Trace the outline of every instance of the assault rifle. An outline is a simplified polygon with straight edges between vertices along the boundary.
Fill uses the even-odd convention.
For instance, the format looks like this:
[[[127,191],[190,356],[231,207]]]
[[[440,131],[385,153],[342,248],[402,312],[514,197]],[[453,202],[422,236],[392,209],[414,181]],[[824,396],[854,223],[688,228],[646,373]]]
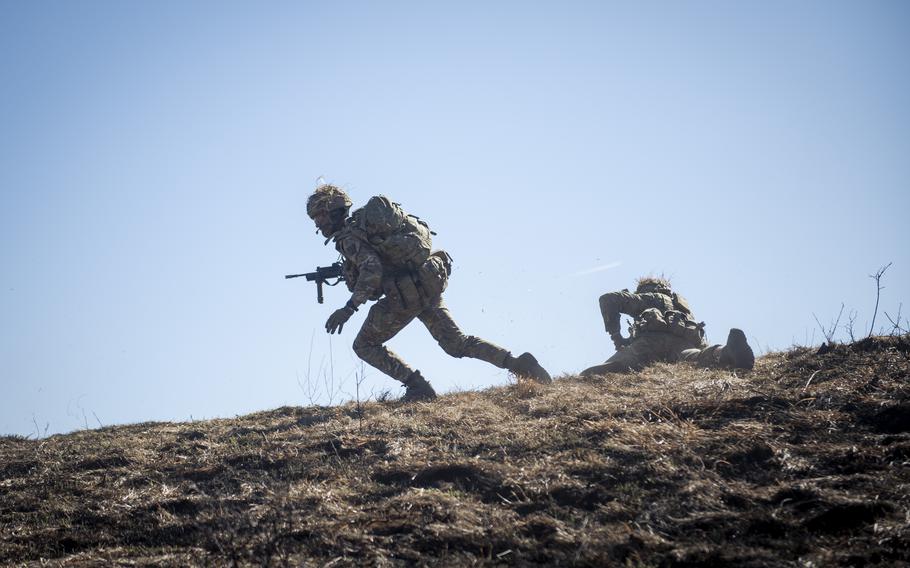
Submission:
[[[305,277],[307,281],[315,281],[317,288],[317,300],[319,304],[323,303],[323,284],[330,286],[334,286],[343,281],[344,279],[341,262],[336,262],[330,266],[324,267],[317,267],[315,272],[300,274],[291,274],[284,277],[288,279],[300,277]],[[335,281],[330,283],[328,279],[335,279]]]

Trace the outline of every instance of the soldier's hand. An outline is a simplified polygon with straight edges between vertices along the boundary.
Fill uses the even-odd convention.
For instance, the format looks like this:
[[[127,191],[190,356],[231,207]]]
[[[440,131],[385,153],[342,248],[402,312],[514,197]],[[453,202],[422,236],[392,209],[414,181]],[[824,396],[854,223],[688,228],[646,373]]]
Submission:
[[[326,331],[331,334],[336,332],[340,333],[343,329],[343,325],[348,321],[353,314],[355,310],[348,306],[346,306],[335,311],[328,319],[326,323]]]

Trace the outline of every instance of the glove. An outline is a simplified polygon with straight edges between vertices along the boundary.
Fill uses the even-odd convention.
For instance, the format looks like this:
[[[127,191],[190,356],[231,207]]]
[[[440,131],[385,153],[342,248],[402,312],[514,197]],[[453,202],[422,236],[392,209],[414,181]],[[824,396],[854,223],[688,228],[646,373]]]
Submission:
[[[631,338],[625,338],[619,333],[614,333],[610,335],[610,336],[617,351],[618,351],[629,345],[631,342]]]
[[[349,306],[346,306],[333,312],[333,313],[328,319],[326,323],[326,331],[330,334],[337,332],[340,334],[343,328],[343,326],[350,318],[354,314],[355,309]]]

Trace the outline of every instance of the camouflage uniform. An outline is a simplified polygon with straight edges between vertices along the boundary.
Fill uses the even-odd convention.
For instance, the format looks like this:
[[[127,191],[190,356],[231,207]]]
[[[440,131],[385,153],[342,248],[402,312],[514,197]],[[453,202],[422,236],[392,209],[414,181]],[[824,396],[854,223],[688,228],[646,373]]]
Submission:
[[[445,306],[440,291],[417,300],[413,294],[400,294],[387,279],[388,294],[383,293],[383,263],[378,254],[366,243],[343,229],[335,238],[335,245],[356,275],[352,283],[352,296],[349,304],[356,307],[380,295],[378,300],[371,308],[353,344],[354,352],[365,361],[382,372],[404,383],[414,371],[396,354],[383,345],[416,318],[424,324],[430,333],[446,353],[455,357],[468,357],[483,360],[501,368],[506,368],[511,356],[510,352],[478,337],[465,335],[460,329]],[[445,279],[437,288],[446,288],[448,276],[447,270],[438,275]],[[413,299],[408,302],[408,295]]]
[[[606,331],[611,336],[617,349],[616,353],[603,364],[586,369],[582,374],[589,375],[637,370],[653,362],[692,361],[701,366],[751,368],[754,361],[741,330],[730,330],[736,349],[722,345],[708,345],[703,333],[704,324],[696,322],[686,300],[679,295],[671,292],[667,283],[657,279],[643,279],[635,294],[626,290],[604,294],[599,300]],[[630,339],[621,338],[620,325],[622,313],[634,317]]]
[[[359,306],[376,299],[353,343],[354,352],[369,364],[406,385],[405,401],[430,400],[437,395],[424,378],[384,345],[415,318],[422,322],[445,352],[455,357],[472,357],[544,383],[551,382],[551,377],[529,352],[514,358],[509,351],[477,337],[464,335],[441,300],[451,272],[451,257],[443,251],[431,252],[431,233],[425,223],[407,214],[396,204],[381,196],[371,198],[366,206],[348,215],[351,202],[347,194],[335,186],[321,185],[309,198],[306,211],[324,235],[331,238],[342,257],[345,281],[352,293],[350,300],[329,318],[325,328],[331,333],[338,332]]]

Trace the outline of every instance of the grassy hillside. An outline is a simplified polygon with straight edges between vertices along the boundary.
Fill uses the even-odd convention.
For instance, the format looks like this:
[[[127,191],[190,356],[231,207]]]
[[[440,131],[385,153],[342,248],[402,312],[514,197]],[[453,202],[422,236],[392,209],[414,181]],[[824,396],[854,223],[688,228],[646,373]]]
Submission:
[[[185,423],[149,423],[84,431],[37,440],[0,437],[0,563],[82,566],[120,562],[141,565],[466,565],[795,566],[910,564],[910,337],[869,339],[820,354],[806,348],[763,356],[748,374],[703,370],[684,364],[654,366],[638,374],[585,380],[564,376],[549,386],[521,383],[483,391],[447,395],[429,404],[370,403],[362,408],[284,408],[228,420]]]

